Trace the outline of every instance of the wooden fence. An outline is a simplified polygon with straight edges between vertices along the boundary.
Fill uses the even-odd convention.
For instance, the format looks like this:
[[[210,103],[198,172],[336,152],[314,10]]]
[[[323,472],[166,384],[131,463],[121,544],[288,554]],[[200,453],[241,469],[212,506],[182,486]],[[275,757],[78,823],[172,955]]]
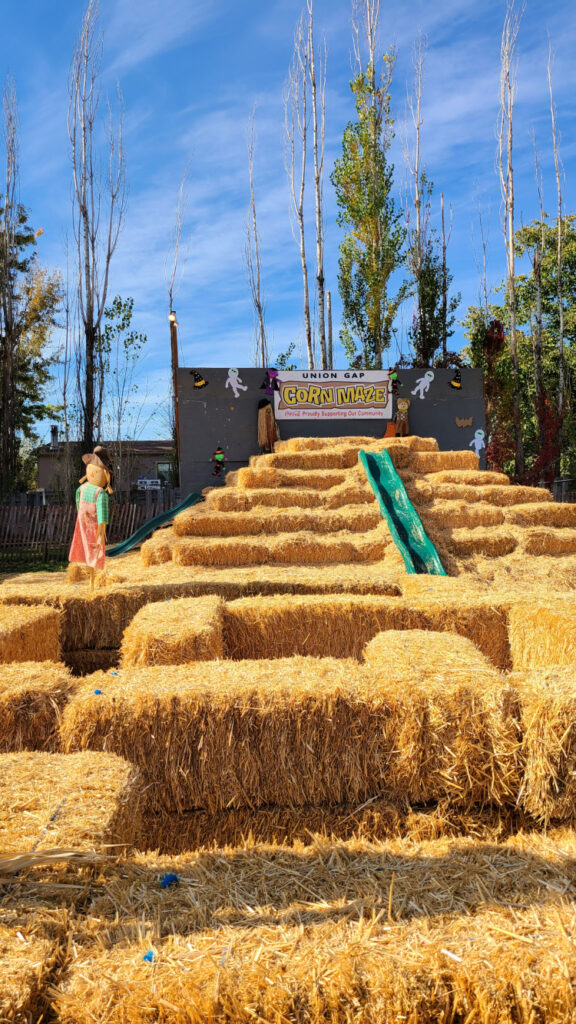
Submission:
[[[76,521],[76,506],[48,505],[40,508],[24,508],[13,506],[0,506],[0,567],[4,570],[21,562],[35,562],[66,561]],[[111,520],[107,533],[107,543],[114,544],[123,540],[160,509],[144,504],[123,503],[114,505],[111,511]]]

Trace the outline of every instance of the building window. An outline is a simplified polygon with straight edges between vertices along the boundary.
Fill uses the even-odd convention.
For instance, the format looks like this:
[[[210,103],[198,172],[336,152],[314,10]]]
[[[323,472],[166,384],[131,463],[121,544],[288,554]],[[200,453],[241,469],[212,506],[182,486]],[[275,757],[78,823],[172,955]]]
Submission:
[[[157,479],[159,479],[163,482],[168,484],[170,482],[172,467],[170,462],[161,462],[157,464]]]

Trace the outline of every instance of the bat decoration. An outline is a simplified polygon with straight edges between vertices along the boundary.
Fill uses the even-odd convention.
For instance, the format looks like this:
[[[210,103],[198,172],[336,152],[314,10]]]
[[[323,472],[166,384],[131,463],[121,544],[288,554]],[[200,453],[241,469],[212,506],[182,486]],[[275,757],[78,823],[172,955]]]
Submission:
[[[454,371],[454,376],[452,380],[448,382],[449,386],[455,389],[461,389],[462,385],[461,374],[461,370],[457,367]]]
[[[272,395],[276,391],[280,391],[280,384],[282,383],[278,376],[278,370],[275,368],[270,368],[266,370],[266,375],[260,389],[264,389],[266,394]]]
[[[194,379],[193,381],[193,385],[195,389],[200,389],[207,386],[208,382],[199,372],[195,370],[191,370],[190,372]]]
[[[466,418],[462,418],[456,417],[455,419],[456,425],[460,428],[468,427],[472,426],[473,417]]]

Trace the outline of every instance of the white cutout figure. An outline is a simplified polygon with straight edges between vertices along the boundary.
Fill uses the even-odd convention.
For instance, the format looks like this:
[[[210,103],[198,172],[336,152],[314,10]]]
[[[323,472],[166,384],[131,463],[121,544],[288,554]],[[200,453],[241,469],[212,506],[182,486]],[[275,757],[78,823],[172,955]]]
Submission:
[[[248,390],[247,386],[243,385],[239,373],[238,369],[230,368],[228,372],[228,376],[225,387],[231,387],[234,394],[234,398],[238,398],[240,391],[244,391]]]
[[[473,446],[475,450],[475,453],[479,458],[481,450],[486,447],[484,439],[486,433],[480,429],[475,432],[474,437],[468,446]]]
[[[427,393],[431,383],[434,378],[434,372],[431,370],[427,370],[423,377],[417,380],[415,389],[411,391],[412,396],[419,392],[419,398],[423,399],[425,394]]]

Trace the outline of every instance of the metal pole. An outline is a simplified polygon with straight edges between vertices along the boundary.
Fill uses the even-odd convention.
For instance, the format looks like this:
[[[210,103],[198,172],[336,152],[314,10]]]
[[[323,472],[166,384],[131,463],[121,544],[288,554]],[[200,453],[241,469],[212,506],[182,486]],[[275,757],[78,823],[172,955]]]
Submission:
[[[177,322],[175,310],[170,310],[169,316],[170,330],[171,354],[172,374],[174,409],[175,432],[176,436],[176,447],[178,474],[177,487],[180,483],[180,441],[179,408],[177,381],[178,359],[177,336]]]

